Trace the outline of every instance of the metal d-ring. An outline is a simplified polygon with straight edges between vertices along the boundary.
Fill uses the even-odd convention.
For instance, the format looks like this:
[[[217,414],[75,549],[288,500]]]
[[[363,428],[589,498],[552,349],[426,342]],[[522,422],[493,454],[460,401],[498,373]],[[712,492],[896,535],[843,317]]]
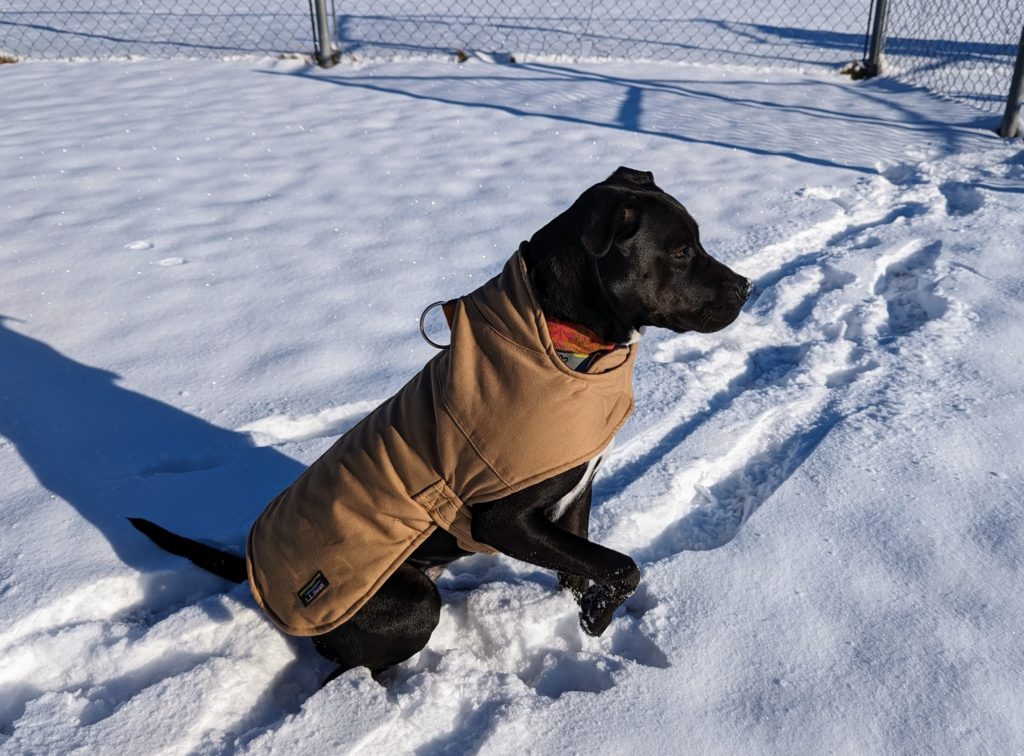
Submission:
[[[428,305],[423,311],[419,320],[419,326],[420,334],[427,343],[436,348],[441,350],[448,349],[450,345],[444,345],[436,343],[426,334],[425,325],[425,321],[428,314],[433,308],[443,306],[446,301],[438,301]]]

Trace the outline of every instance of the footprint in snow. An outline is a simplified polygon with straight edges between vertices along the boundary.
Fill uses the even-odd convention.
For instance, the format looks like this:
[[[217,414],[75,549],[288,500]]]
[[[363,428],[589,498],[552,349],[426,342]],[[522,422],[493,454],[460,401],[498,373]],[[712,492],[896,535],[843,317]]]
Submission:
[[[945,200],[947,213],[954,216],[964,216],[969,215],[981,209],[985,202],[985,198],[981,191],[970,184],[958,182],[948,182],[940,185],[939,189]]]
[[[880,168],[879,173],[892,184],[907,186],[923,183],[926,179],[920,168],[916,165],[911,163],[902,163]]]
[[[167,257],[154,262],[153,264],[163,267],[169,267],[184,265],[186,262],[185,258],[179,257]]]
[[[125,249],[136,251],[143,251],[151,249],[155,246],[154,243],[148,240],[138,240],[129,243],[124,246]]]

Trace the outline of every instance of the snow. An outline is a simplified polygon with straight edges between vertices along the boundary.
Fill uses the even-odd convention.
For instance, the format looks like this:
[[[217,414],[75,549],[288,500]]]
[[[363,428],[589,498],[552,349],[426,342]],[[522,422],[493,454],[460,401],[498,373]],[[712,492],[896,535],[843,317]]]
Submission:
[[[1020,377],[1024,281],[1019,262],[1024,186],[1024,148],[979,128],[976,111],[889,83],[753,69],[647,63],[491,65],[475,60],[344,65],[323,73],[292,61],[32,63],[4,66],[0,285],[0,750],[11,753],[315,753],[1016,752],[1024,747],[1021,567],[1023,539]],[[262,505],[433,354],[416,327],[425,304],[468,291],[498,271],[517,244],[620,164],[648,170],[694,213],[709,251],[757,282],[757,294],[736,323],[717,335],[645,333],[636,377],[637,412],[596,474],[593,537],[636,558],[644,580],[601,639],[580,633],[575,605],[549,572],[505,558],[477,556],[453,564],[439,581],[446,604],[430,645],[379,684],[358,669],[317,690],[330,668],[304,640],[285,637],[264,620],[247,593],[154,548],[123,519],[142,515],[191,536],[237,548]]]

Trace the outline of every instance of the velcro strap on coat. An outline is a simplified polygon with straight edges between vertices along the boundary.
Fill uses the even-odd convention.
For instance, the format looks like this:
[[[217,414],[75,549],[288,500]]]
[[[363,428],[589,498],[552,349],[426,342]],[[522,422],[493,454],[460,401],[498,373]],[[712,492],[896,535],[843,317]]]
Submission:
[[[467,551],[494,554],[498,553],[496,549],[476,541],[472,537],[471,517],[470,508],[464,504],[453,490],[442,480],[438,480],[412,498],[422,506],[434,522],[457,538],[459,547]]]

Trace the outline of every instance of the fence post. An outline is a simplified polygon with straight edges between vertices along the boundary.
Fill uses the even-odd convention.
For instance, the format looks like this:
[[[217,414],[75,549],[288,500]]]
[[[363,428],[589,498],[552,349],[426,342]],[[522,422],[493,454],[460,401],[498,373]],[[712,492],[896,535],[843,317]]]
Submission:
[[[1006,110],[998,132],[1000,136],[1007,138],[1015,137],[1021,135],[1020,109],[1024,100],[1024,28],[1023,26],[1017,54],[1016,61],[1007,100]]]
[[[334,66],[339,62],[341,53],[337,48],[331,29],[332,25],[333,15],[328,13],[327,6],[327,0],[310,0],[314,8],[315,22],[315,53],[317,62],[321,67],[328,68]]]
[[[863,76],[867,78],[879,75],[881,71],[881,60],[884,49],[888,17],[888,0],[874,0],[874,10],[869,53],[864,65]]]

